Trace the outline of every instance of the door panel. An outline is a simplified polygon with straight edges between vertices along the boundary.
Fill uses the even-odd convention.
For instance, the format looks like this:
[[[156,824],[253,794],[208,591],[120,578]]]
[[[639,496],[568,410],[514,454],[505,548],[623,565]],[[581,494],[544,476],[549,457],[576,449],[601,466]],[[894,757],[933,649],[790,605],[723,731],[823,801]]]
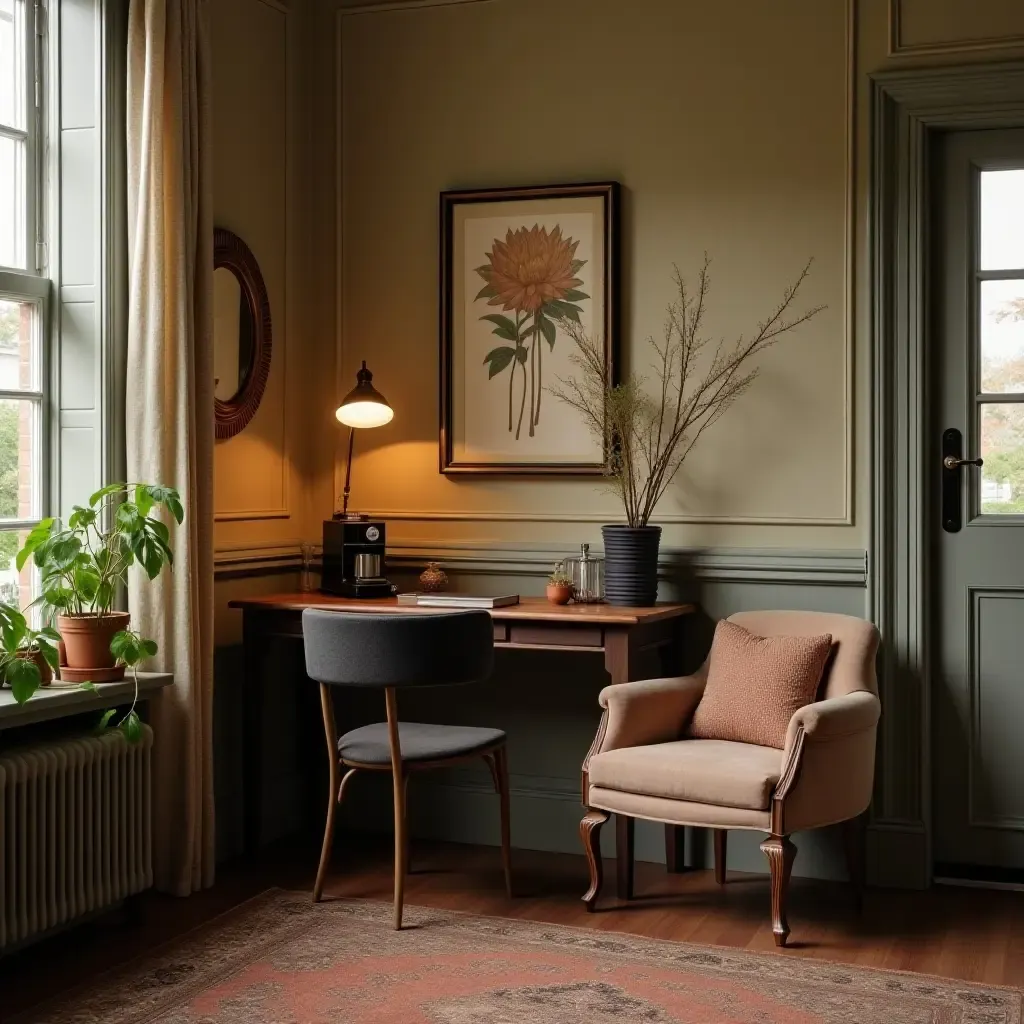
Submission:
[[[933,189],[935,230],[931,309],[932,373],[937,418],[932,430],[929,486],[935,498],[929,529],[935,586],[932,596],[937,642],[933,660],[932,721],[934,852],[938,867],[1024,869],[1024,337],[1024,130],[950,133],[939,140]],[[954,431],[961,431],[962,462],[948,459]]]

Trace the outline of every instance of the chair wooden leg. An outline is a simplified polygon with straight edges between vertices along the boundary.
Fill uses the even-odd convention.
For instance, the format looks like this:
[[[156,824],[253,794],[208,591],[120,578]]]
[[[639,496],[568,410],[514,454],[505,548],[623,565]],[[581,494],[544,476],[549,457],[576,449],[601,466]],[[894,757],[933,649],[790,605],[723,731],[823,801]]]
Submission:
[[[727,846],[728,832],[724,829],[714,829],[714,860],[715,880],[717,884],[724,885],[726,881],[727,863]]]
[[[863,814],[856,818],[843,822],[842,826],[847,866],[857,912],[862,912],[865,883],[866,837],[867,815]]]
[[[620,900],[632,900],[634,892],[634,849],[635,819],[616,812],[616,869],[617,895]]]
[[[686,833],[685,826],[666,824],[664,828],[665,832],[665,843],[666,865],[668,873],[681,873],[685,871],[685,839]]]
[[[321,856],[313,892],[313,902],[320,902],[333,847],[337,807],[340,797],[339,777],[340,767],[338,756],[337,737],[333,706],[330,690],[325,684],[320,684],[321,706],[330,767],[329,786],[329,797]]]
[[[796,852],[796,848],[788,836],[772,835],[761,844],[761,849],[769,861],[771,884],[771,896],[772,926],[775,944],[781,947],[785,946],[790,933],[786,913],[788,891],[792,867]]]
[[[403,773],[399,736],[395,688],[387,687],[385,691],[390,753],[392,766],[394,803],[394,916],[393,921],[395,930],[401,930],[404,900],[404,890],[408,850],[408,846],[405,807],[405,780]]]
[[[590,809],[580,822],[580,834],[588,864],[591,885],[583,897],[588,911],[593,911],[603,882],[603,865],[599,837],[600,829],[608,820],[610,816],[606,811]]]
[[[507,748],[503,746],[498,748],[488,762],[491,767],[500,801],[500,814],[502,861],[507,896],[511,899],[513,895],[511,852],[510,809],[510,793],[508,769]]]

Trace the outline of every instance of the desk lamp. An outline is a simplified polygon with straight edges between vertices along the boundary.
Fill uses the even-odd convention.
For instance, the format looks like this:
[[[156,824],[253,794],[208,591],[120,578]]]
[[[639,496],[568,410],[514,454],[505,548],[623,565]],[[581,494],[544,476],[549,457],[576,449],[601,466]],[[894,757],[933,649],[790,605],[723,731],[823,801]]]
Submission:
[[[334,517],[343,520],[351,519],[356,521],[367,518],[356,514],[349,516],[348,505],[351,487],[351,476],[355,429],[367,429],[385,425],[393,419],[394,412],[389,403],[372,385],[372,376],[364,359],[357,375],[357,384],[345,397],[336,411],[336,418],[350,429],[342,511]]]
[[[372,375],[364,360],[357,376],[357,386],[345,396],[335,413],[337,420],[350,428],[345,481],[341,511],[325,522],[323,528],[323,569],[321,587],[326,592],[354,598],[369,598],[390,596],[397,590],[383,575],[385,547],[385,524],[381,521],[370,521],[367,516],[348,512],[355,430],[383,426],[392,420],[394,412],[388,402],[372,385]]]

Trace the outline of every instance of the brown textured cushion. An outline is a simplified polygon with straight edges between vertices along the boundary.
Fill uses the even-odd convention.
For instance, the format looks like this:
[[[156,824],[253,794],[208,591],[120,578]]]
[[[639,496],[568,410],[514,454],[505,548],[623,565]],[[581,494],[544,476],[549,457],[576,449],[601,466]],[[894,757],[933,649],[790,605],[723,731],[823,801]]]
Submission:
[[[693,717],[690,734],[696,738],[729,740],[783,749],[790,720],[796,711],[814,700],[831,649],[832,635],[762,637],[724,619],[717,624],[709,660],[706,689]]]

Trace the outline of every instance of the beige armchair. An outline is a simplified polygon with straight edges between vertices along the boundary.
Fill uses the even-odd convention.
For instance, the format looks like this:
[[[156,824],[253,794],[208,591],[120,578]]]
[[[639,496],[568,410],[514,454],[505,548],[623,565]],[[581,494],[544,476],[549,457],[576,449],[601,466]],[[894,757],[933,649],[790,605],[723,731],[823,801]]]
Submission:
[[[598,831],[613,812],[617,818],[619,897],[632,895],[632,833],[635,818],[715,829],[715,870],[718,883],[725,881],[726,838],[729,828],[769,833],[761,846],[770,867],[772,924],[776,945],[785,946],[789,931],[786,915],[787,890],[796,849],[789,837],[793,832],[847,822],[847,849],[851,878],[858,890],[862,881],[862,838],[857,827],[869,805],[873,786],[876,729],[880,713],[875,671],[878,632],[872,624],[850,616],[814,612],[766,611],[735,614],[729,620],[761,636],[832,634],[834,645],[819,692],[820,699],[798,710],[791,718],[783,750],[734,742],[685,738],[687,727],[704,691],[707,663],[693,676],[639,681],[605,687],[598,698],[604,711],[597,734],[583,766],[583,801],[587,811],[579,827],[590,869],[591,885],[583,900],[592,911],[603,881]]]

